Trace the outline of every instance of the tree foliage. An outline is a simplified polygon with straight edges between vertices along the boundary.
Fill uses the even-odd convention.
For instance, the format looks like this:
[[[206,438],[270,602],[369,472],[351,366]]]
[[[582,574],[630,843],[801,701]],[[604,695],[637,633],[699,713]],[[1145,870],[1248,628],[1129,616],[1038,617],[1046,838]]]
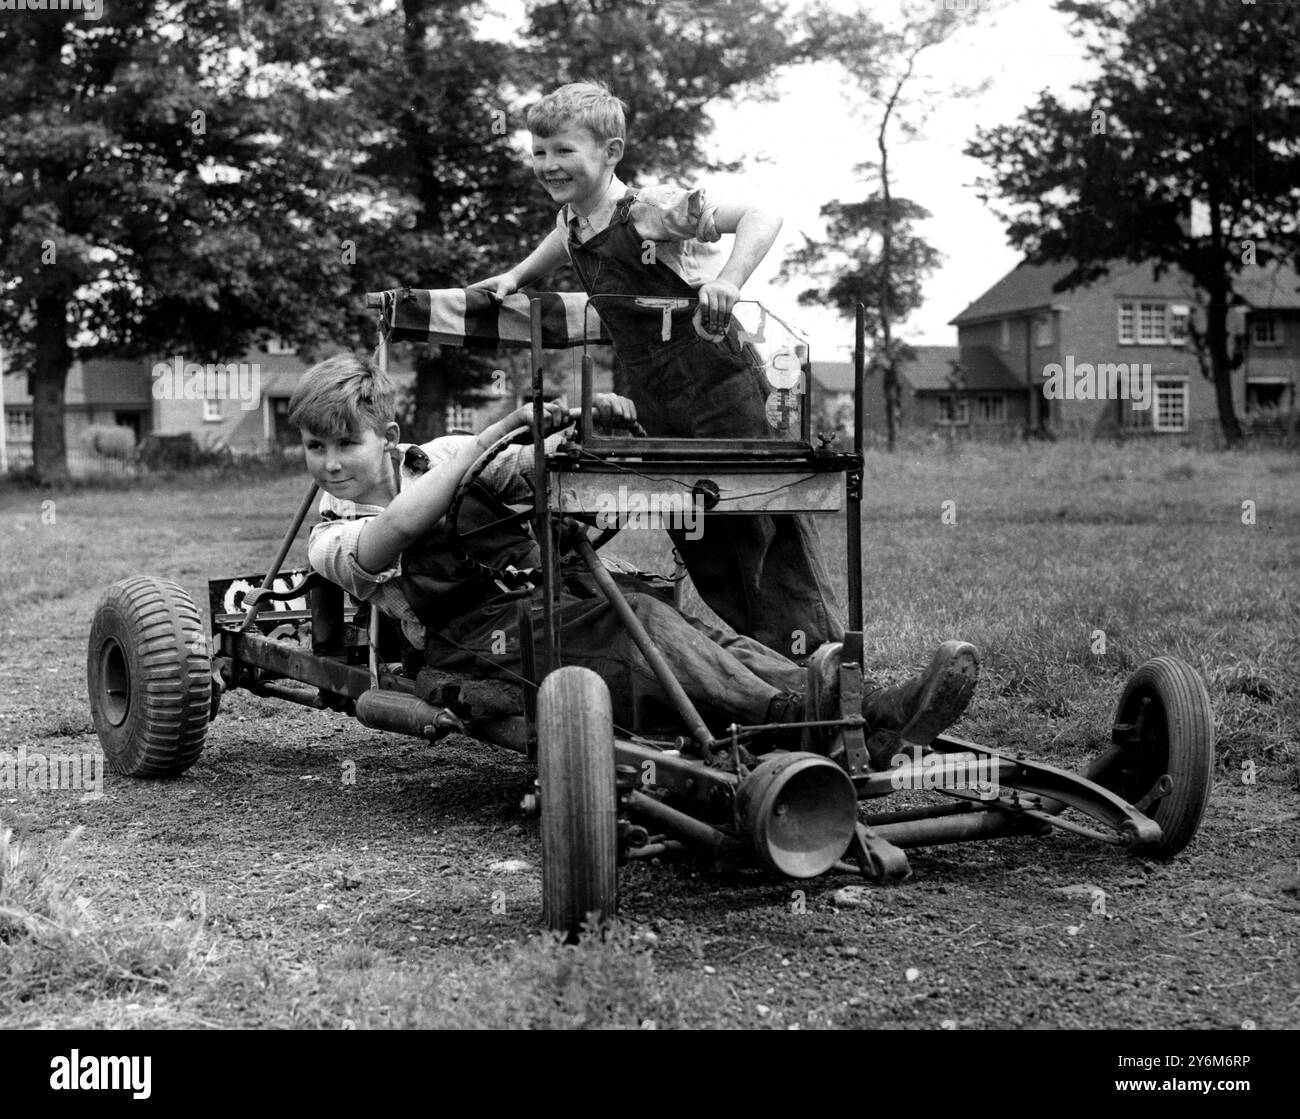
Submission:
[[[927,3],[905,8],[902,22],[891,28],[880,24],[864,11],[847,14],[822,6],[814,10],[809,26],[817,51],[839,61],[869,99],[874,111],[876,163],[864,163],[860,169],[874,172],[875,188],[863,202],[831,202],[820,211],[829,224],[825,240],[809,239],[788,257],[781,272],[785,280],[802,271],[818,277],[823,284],[800,293],[800,302],[826,304],[852,315],[860,302],[864,307],[864,327],[875,344],[872,366],[882,374],[888,448],[894,450],[901,407],[899,364],[913,353],[894,336],[893,327],[924,301],[920,286],[941,260],[940,254],[915,232],[915,222],[931,215],[914,201],[893,196],[890,159],[894,128],[906,138],[915,134],[925,114],[918,106],[937,103],[935,95],[913,92],[919,56],[959,32],[964,14]]]
[[[328,4],[283,0],[274,24],[255,8],[245,22],[237,9],[189,0],[116,0],[96,23],[81,21],[79,11],[37,13],[0,23],[0,49],[8,63],[0,74],[0,95],[10,110],[0,123],[0,231],[0,332],[29,356],[37,474],[49,481],[66,476],[62,393],[71,360],[177,351],[198,362],[230,357],[260,333],[311,339],[328,332],[333,309],[350,285],[337,249],[337,224],[355,228],[356,216],[328,190],[332,153],[349,126],[346,116],[322,102],[313,78],[331,58],[331,37],[301,31]]]
[[[766,76],[807,49],[779,4],[742,0],[699,5],[589,0],[531,4],[519,42],[494,41],[476,33],[482,8],[471,0],[311,0],[113,0],[99,21],[82,21],[80,12],[46,12],[0,22],[0,95],[9,110],[0,124],[0,334],[10,365],[28,369],[34,402],[37,473],[49,481],[66,476],[62,394],[72,360],[180,353],[186,361],[225,360],[273,334],[297,344],[304,357],[336,345],[370,348],[375,339],[361,293],[396,286],[458,286],[519,260],[547,232],[554,210],[530,172],[521,140],[526,105],[562,81],[592,76],[606,80],[630,105],[627,177],[690,175],[707,166],[708,105],[721,98],[762,95]],[[419,434],[437,434],[447,400],[475,388],[493,365],[459,351],[425,347],[417,351]]]
[[[1059,0],[1057,8],[1076,17],[1075,31],[1100,69],[1096,79],[1077,88],[1078,104],[1066,105],[1046,92],[1013,124],[981,130],[966,151],[990,165],[984,196],[997,195],[1010,239],[1034,263],[1067,261],[1075,265],[1057,286],[1062,291],[1104,277],[1113,261],[1154,262],[1158,272],[1175,266],[1190,276],[1205,298],[1205,322],[1196,339],[1215,383],[1222,432],[1231,444],[1242,436],[1233,406],[1227,317],[1237,279],[1249,264],[1300,259],[1300,93],[1300,7],[1288,4],[1225,4],[1215,0],[1116,0],[1106,3]],[[1197,229],[1188,219],[1194,202],[1205,206],[1209,229]]]

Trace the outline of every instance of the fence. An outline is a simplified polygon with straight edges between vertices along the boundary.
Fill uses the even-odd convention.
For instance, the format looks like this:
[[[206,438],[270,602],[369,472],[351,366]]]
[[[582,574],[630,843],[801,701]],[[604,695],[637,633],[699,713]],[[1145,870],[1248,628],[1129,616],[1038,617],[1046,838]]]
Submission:
[[[74,478],[109,477],[131,477],[139,474],[141,470],[138,464],[120,459],[105,457],[79,446],[69,445],[65,451],[70,475]],[[7,453],[9,473],[13,474],[26,470],[34,464],[31,445],[10,446]]]
[[[165,473],[181,473],[202,471],[235,472],[250,469],[255,472],[297,469],[304,470],[300,448],[278,448],[262,454],[243,452],[230,454],[218,460],[208,458],[188,464],[166,463],[158,464],[156,470]],[[156,472],[140,461],[106,457],[76,445],[69,445],[65,451],[70,477],[77,480],[142,477]],[[16,475],[32,467],[33,455],[30,445],[9,446],[7,455],[9,475]]]

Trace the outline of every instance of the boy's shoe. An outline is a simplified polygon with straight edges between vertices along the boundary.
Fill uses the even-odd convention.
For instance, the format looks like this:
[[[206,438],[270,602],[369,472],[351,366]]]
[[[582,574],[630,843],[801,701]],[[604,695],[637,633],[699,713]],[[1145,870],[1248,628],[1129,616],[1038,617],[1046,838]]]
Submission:
[[[805,718],[810,721],[839,719],[841,715],[840,706],[840,674],[843,647],[841,642],[826,642],[819,646],[809,657],[805,667],[807,678],[805,701]],[[818,728],[807,728],[805,747],[816,752],[823,752],[834,735]]]
[[[979,675],[979,657],[977,649],[969,643],[950,639],[939,646],[924,674],[892,687],[882,687],[864,683],[863,715],[871,732],[867,747],[875,764],[879,753],[887,766],[888,757],[899,748],[909,745],[927,746],[940,734],[960,718],[973,695]]]
[[[763,722],[771,724],[787,724],[805,721],[806,701],[804,695],[796,692],[776,695],[770,702]],[[774,749],[793,750],[801,749],[802,727],[786,730],[774,729],[760,733],[748,744],[754,754],[764,754]]]

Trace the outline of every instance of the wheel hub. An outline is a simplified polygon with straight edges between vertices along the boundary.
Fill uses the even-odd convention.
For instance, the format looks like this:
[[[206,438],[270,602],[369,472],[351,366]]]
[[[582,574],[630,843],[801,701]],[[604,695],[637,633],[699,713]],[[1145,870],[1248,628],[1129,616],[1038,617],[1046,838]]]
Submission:
[[[120,726],[126,719],[130,706],[130,676],[123,649],[115,639],[108,638],[101,647],[99,661],[99,674],[102,688],[101,709],[104,717],[112,726]]]

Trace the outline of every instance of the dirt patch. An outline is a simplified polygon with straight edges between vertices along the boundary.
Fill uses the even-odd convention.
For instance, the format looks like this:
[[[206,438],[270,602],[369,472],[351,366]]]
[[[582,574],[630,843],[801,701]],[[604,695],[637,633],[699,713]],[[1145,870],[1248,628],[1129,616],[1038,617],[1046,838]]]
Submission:
[[[1158,864],[1066,835],[913,851],[913,880],[835,904],[848,875],[795,884],[757,871],[719,872],[682,858],[632,864],[620,871],[622,934],[574,956],[540,936],[539,826],[516,807],[535,776],[525,758],[459,736],[433,746],[369,731],[343,717],[237,694],[227,698],[199,761],[182,779],[147,782],[106,775],[102,797],[38,787],[0,789],[0,822],[34,853],[83,828],[66,866],[67,920],[112,947],[124,972],[109,982],[56,966],[59,941],[24,932],[0,938],[0,954],[32,981],[0,1000],[2,1026],[512,1026],[1204,1029],[1283,1028],[1300,1024],[1300,801],[1296,786],[1296,669],[1277,635],[1293,631],[1294,591],[1281,579],[1300,533],[1295,509],[1282,504],[1268,536],[1152,517],[1108,543],[1087,529],[1023,520],[1012,548],[1003,521],[926,527],[868,541],[870,646],[882,669],[896,674],[924,657],[938,635],[967,634],[986,650],[986,676],[962,731],[973,739],[1076,766],[1102,746],[1125,673],[1148,656],[1173,651],[1198,665],[1211,690],[1220,745],[1215,792],[1198,838],[1174,860]],[[85,702],[84,649],[93,605],[106,582],[145,572],[178,578],[202,604],[206,578],[257,570],[283,527],[301,486],[286,480],[248,492],[76,495],[58,499],[58,524],[42,525],[39,498],[1,493],[0,751],[59,759],[98,756]],[[1007,462],[922,476],[916,500],[934,505],[958,483],[995,493]],[[1217,490],[1198,476],[1205,506],[1239,507],[1236,477]],[[1200,549],[1209,540],[1219,561],[1218,577]],[[246,517],[246,508],[286,510],[284,516]],[[1110,640],[1105,656],[1094,653],[1099,628]],[[1266,678],[1268,693],[1238,684]]]

